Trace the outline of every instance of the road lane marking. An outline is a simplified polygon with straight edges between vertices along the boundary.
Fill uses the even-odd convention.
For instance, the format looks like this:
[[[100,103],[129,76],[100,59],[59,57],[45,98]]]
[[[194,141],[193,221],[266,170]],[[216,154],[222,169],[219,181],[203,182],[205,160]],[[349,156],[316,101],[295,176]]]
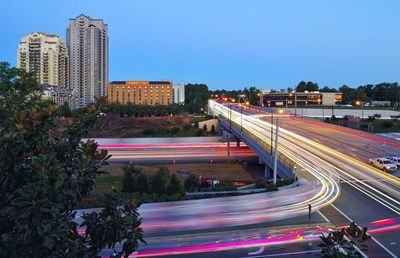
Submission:
[[[326,222],[331,223],[327,217],[320,212],[320,210],[317,210],[317,211],[319,214]]]
[[[260,254],[264,252],[265,248],[264,246],[261,246],[257,251],[253,252],[249,252],[248,255],[256,255]]]
[[[396,258],[398,258],[398,256],[393,253],[382,244],[375,238],[372,236],[371,235],[371,239],[374,241],[380,246],[393,257]],[[350,218],[344,213],[334,205],[332,203],[331,206],[343,216],[350,221],[355,221]]]
[[[272,254],[257,256],[253,256],[241,257],[244,258],[256,258],[273,257],[284,256],[295,255],[304,254],[321,252],[321,249],[319,249],[317,250],[302,251],[296,252],[290,252],[286,253]]]

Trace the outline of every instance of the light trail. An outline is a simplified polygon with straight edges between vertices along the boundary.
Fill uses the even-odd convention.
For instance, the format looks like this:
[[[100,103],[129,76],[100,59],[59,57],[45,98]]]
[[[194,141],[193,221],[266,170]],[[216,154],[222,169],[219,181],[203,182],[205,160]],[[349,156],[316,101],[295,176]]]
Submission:
[[[321,169],[320,172],[329,175],[332,173],[336,174],[342,180],[381,204],[397,214],[400,214],[400,193],[399,188],[400,184],[400,180],[394,176],[374,168],[363,162],[319,143],[280,127],[280,134],[278,150],[287,157],[299,163],[289,150],[297,147],[297,154],[315,162],[314,166],[318,164],[330,169]],[[210,100],[209,104],[214,113],[222,115],[226,119],[231,118],[233,123],[238,127],[242,123],[245,128],[247,133],[254,135],[268,145],[270,141],[270,134],[271,126],[274,131],[275,126],[267,122],[260,119],[260,116],[242,115],[238,112],[234,110],[230,110],[225,106]],[[315,175],[309,167],[307,171]],[[321,176],[317,178],[321,181]],[[317,156],[319,160],[315,159]]]
[[[321,159],[317,156],[293,143],[282,138],[280,138],[278,147],[279,153],[283,155],[300,166],[315,177],[321,185],[321,189],[313,197],[305,199],[296,204],[291,205],[287,212],[293,216],[308,213],[308,204],[311,204],[313,208],[318,209],[331,203],[338,197],[340,192],[338,182],[337,184],[335,173],[332,173],[332,166],[327,162]],[[270,124],[261,124],[257,122],[263,122],[255,117],[244,115],[234,110],[231,110],[225,106],[217,103],[213,101],[209,101],[209,107],[214,113],[222,116],[227,119],[231,118],[233,125],[245,127],[245,132],[249,132],[254,137],[258,140],[261,140],[263,144],[267,145],[270,141],[269,135]],[[269,126],[269,129],[264,128]]]
[[[155,257],[162,256],[183,254],[206,253],[222,251],[241,249],[255,248],[278,245],[285,245],[306,242],[315,242],[320,241],[320,237],[322,233],[327,233],[334,230],[349,227],[345,226],[335,227],[328,225],[323,226],[309,227],[304,227],[300,226],[293,228],[282,227],[280,228],[254,230],[242,232],[234,232],[230,234],[223,232],[210,233],[193,238],[184,235],[171,242],[169,239],[167,243],[162,242],[162,237],[149,245],[141,247],[141,249],[128,257]],[[375,236],[387,233],[400,231],[400,218],[392,218],[384,220],[374,221],[368,224],[368,234]]]

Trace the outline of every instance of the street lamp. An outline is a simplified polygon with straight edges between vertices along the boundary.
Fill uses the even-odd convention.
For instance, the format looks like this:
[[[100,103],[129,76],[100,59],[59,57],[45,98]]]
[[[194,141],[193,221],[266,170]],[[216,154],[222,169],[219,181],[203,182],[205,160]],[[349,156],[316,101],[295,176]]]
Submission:
[[[271,112],[270,131],[270,150],[271,156],[272,158],[273,148],[273,126],[274,120],[273,115],[274,113],[272,108]]]
[[[358,100],[355,102],[356,106],[362,107],[361,108],[362,114],[362,118],[361,116],[362,120],[364,116],[364,108],[363,110],[364,105],[363,101]]]
[[[242,124],[243,118],[243,106],[241,106],[241,134],[242,132],[242,128],[243,128]]]

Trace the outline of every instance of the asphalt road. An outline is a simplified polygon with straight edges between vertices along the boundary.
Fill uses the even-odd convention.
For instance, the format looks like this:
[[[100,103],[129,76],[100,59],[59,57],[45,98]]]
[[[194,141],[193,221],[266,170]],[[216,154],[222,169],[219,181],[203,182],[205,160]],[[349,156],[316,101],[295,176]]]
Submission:
[[[281,130],[280,140],[283,144],[282,148],[286,148],[290,142],[302,147],[304,151],[298,154],[305,155],[308,151],[333,165],[333,171],[341,180],[341,194],[334,204],[346,217],[361,224],[370,223],[377,220],[384,220],[388,221],[397,220],[400,214],[400,197],[399,179],[371,167],[367,164],[368,158],[380,157],[386,154],[398,155],[400,149],[400,145],[375,136],[357,131],[322,123],[292,117],[285,115],[274,114],[275,118],[279,117]],[[379,235],[375,238],[394,254],[399,256],[400,252],[398,247],[400,236],[398,230],[388,231],[383,235]],[[255,118],[248,120],[257,125],[257,119],[268,123],[272,120],[270,115],[262,112],[247,109],[242,113]],[[268,127],[265,127],[262,137],[268,138]],[[240,121],[242,115],[234,114],[233,119]],[[234,109],[239,112],[239,108]],[[227,112],[228,116],[233,116]]]

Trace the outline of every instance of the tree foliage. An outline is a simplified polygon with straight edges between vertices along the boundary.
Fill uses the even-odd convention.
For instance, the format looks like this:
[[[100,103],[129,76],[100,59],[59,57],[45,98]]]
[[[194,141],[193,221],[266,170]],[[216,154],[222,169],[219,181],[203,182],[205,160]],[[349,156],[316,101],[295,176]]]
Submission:
[[[107,196],[106,208],[99,212],[90,212],[82,216],[83,223],[74,222],[76,214],[75,210],[84,197],[88,195],[95,185],[95,177],[101,173],[101,168],[109,157],[106,150],[97,151],[97,144],[90,140],[83,142],[81,140],[96,121],[99,114],[95,107],[88,108],[80,121],[61,129],[56,126],[56,122],[58,109],[51,103],[41,99],[42,92],[33,77],[18,69],[11,68],[5,63],[0,63],[0,185],[0,254],[12,257],[94,257],[105,247],[115,248],[116,244],[123,241],[122,248],[117,247],[116,255],[126,257],[136,249],[140,241],[144,243],[142,230],[140,226],[141,222],[135,203],[122,203],[113,195]],[[84,227],[83,233],[78,233],[78,227]]]
[[[348,227],[340,229],[336,231],[332,231],[327,234],[322,234],[321,238],[322,242],[320,245],[322,248],[322,253],[323,257],[361,257],[361,255],[354,246],[360,245],[362,251],[367,251],[367,246],[363,243],[372,237],[367,234],[367,227],[360,227],[353,221]]]
[[[200,113],[202,108],[204,109],[208,102],[208,96],[209,98],[208,90],[208,86],[205,84],[186,84],[185,87],[185,102],[187,110],[190,113]]]
[[[296,88],[296,92],[303,92],[307,91],[311,92],[314,91],[318,91],[319,89],[319,85],[310,81],[306,82],[305,81],[301,81],[297,86]]]

